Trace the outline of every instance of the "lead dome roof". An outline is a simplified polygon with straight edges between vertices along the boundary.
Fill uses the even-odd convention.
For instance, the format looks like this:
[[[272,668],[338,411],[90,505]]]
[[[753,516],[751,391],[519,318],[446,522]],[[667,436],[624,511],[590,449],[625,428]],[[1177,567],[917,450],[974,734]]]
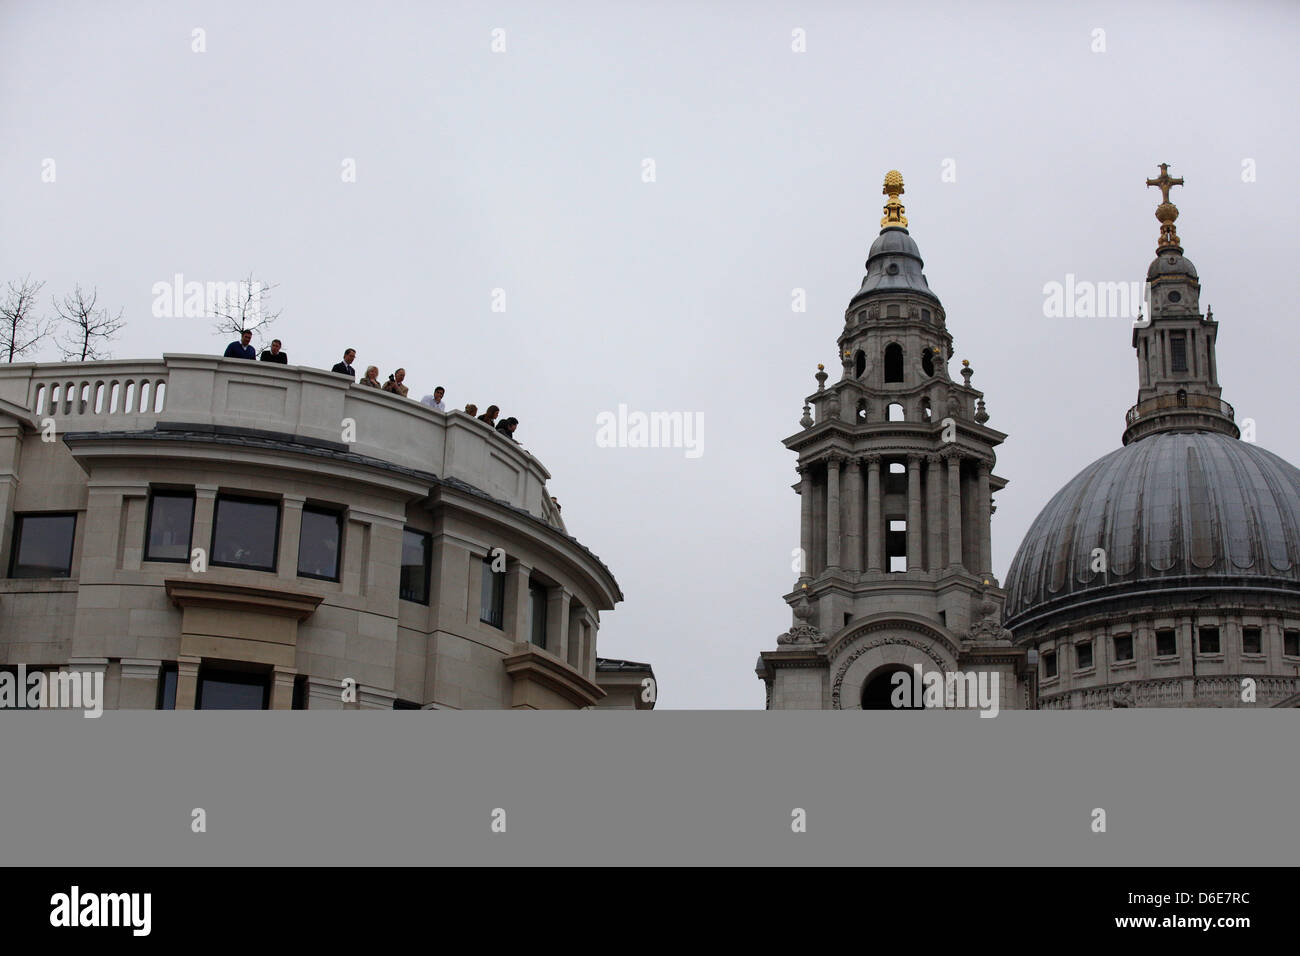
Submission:
[[[1011,627],[1038,612],[1058,610],[1096,597],[1165,586],[1269,586],[1300,590],[1300,471],[1275,454],[1225,434],[1187,431],[1153,434],[1111,453],[1087,466],[1053,497],[1031,525],[1012,563],[1006,582],[1005,618]],[[1095,548],[1105,549],[1107,572],[1091,572]]]

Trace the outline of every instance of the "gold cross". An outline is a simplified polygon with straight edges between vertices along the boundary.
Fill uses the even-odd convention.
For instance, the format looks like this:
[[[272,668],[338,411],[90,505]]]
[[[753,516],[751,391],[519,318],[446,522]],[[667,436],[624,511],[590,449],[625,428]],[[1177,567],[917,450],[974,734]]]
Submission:
[[[1168,176],[1167,169],[1168,163],[1160,163],[1161,176],[1156,179],[1146,179],[1146,187],[1156,186],[1162,190],[1162,203],[1169,203],[1169,194],[1171,187],[1185,184],[1183,178],[1172,178]]]

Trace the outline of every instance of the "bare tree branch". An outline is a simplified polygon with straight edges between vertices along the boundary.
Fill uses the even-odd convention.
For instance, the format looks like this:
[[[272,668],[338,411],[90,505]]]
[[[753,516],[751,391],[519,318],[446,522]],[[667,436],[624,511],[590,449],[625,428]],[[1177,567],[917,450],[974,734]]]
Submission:
[[[34,315],[38,296],[45,283],[32,281],[29,275],[20,280],[12,280],[8,282],[5,299],[0,305],[0,357],[11,364],[34,348],[53,331],[53,321]]]
[[[211,306],[213,318],[217,320],[213,326],[217,335],[238,335],[244,331],[252,332],[259,348],[270,325],[280,317],[282,310],[270,311],[265,308],[265,300],[277,285],[256,282],[251,270],[247,278],[239,283],[237,296],[220,296]]]
[[[96,309],[98,293],[95,287],[87,297],[78,283],[74,292],[64,297],[62,305],[55,299],[54,307],[59,318],[70,325],[72,330],[59,344],[64,360],[77,361],[97,360],[109,357],[107,353],[100,351],[99,345],[106,342],[124,327],[121,310],[114,316],[106,309]]]

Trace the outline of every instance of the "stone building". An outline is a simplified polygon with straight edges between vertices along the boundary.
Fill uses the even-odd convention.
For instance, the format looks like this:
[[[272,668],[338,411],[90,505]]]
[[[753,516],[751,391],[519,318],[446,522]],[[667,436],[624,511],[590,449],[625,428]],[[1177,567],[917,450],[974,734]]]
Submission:
[[[1184,255],[1175,225],[1179,210],[1168,200],[1171,187],[1182,184],[1161,165],[1161,176],[1146,183],[1163,191],[1155,216],[1161,224],[1156,256],[1147,272],[1149,314],[1133,328],[1132,343],[1138,358],[1138,401],[1128,412],[1121,447],[1089,465],[1055,494],[1033,523],[1014,559],[1007,578],[1006,626],[1014,632],[1016,646],[1038,651],[1038,704],[1044,708],[1300,706],[1300,470],[1241,436],[1232,407],[1221,398],[1216,357],[1218,324],[1209,308],[1201,312],[1198,271]]]
[[[109,708],[572,708],[627,705],[628,673],[596,656],[600,616],[623,598],[610,569],[569,533],[546,487],[549,472],[525,448],[461,411],[443,413],[322,370],[193,355],[166,355],[160,360],[0,366],[0,594],[0,667],[102,672]],[[607,671],[617,687],[612,699],[601,686]]]
[[[948,374],[954,346],[942,303],[929,286],[899,198],[904,192],[901,175],[893,170],[886,177],[883,226],[867,257],[865,278],[848,305],[837,345],[842,364],[837,382],[819,365],[816,392],[807,397],[800,431],[783,442],[798,455],[802,574],[786,598],[795,622],[759,660],[757,672],[766,685],[768,709],[888,709],[897,674],[933,674],[944,681],[945,707],[964,703],[954,692],[967,677],[985,681],[999,708],[1027,706],[1029,662],[1001,625],[1002,592],[992,572],[990,526],[993,494],[1007,483],[993,473],[996,448],[1006,436],[990,427],[983,394],[971,385],[973,369],[963,361],[960,382]]]

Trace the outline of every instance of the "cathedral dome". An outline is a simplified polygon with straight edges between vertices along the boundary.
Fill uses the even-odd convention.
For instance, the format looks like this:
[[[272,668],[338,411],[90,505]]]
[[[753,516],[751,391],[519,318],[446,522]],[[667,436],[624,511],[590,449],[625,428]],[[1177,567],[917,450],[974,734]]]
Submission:
[[[1198,279],[1197,271],[1191,261],[1179,253],[1170,251],[1166,254],[1158,255],[1149,266],[1147,274],[1147,281],[1152,281],[1162,277],[1183,276],[1188,277],[1194,280]]]
[[[854,296],[849,306],[872,293],[895,292],[912,292],[921,294],[938,303],[939,299],[930,289],[923,273],[923,264],[917,244],[904,228],[894,226],[883,229],[872,245],[866,263],[867,273],[858,292]]]
[[[1042,613],[1133,593],[1185,586],[1266,588],[1300,591],[1300,471],[1281,458],[1253,444],[1216,432],[1170,431],[1149,435],[1090,464],[1057,493],[1033,522],[1012,563],[1007,579],[1006,623],[1013,628]],[[1104,549],[1106,571],[1093,571],[1095,549]]]

